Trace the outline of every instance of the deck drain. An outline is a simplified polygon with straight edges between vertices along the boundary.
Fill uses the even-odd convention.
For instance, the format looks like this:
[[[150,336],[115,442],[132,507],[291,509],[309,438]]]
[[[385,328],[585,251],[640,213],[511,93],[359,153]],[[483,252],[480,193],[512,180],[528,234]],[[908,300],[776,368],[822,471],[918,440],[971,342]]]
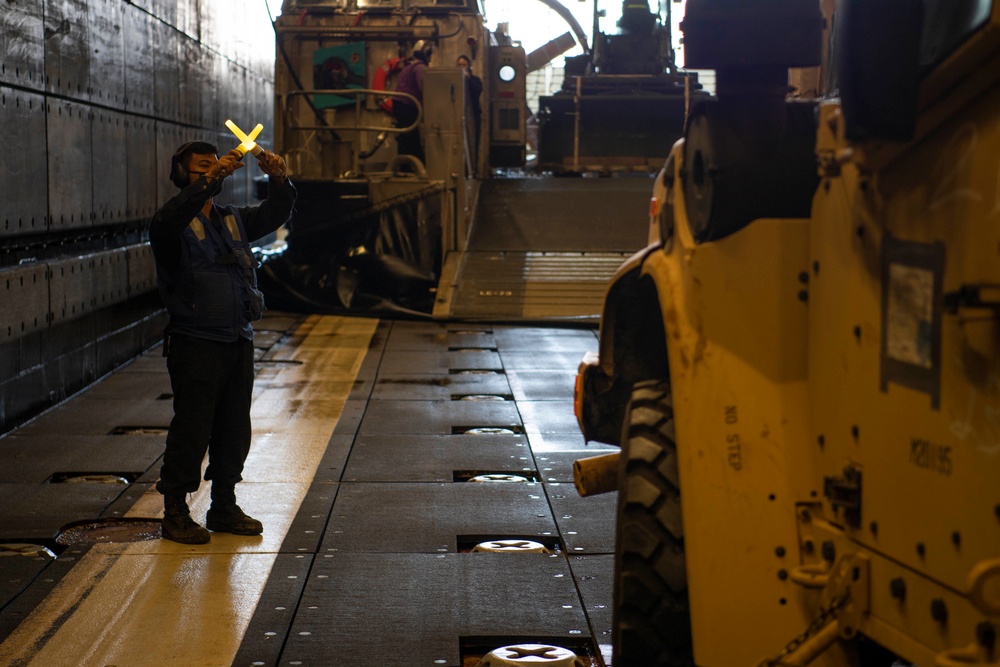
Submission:
[[[267,365],[301,365],[304,363],[298,360],[284,359],[261,359],[255,361],[254,364]]]
[[[26,543],[7,543],[5,544],[0,544],[0,557],[14,556],[33,557],[41,557],[56,558],[55,554],[45,546],[41,545]]]
[[[505,395],[497,394],[467,394],[463,395],[453,395],[451,400],[470,401],[489,401],[500,402],[512,400],[512,398]]]
[[[67,546],[84,544],[140,542],[161,538],[161,523],[158,519],[142,518],[133,519],[101,519],[72,523],[62,528],[56,537],[56,543]]]
[[[508,473],[489,473],[472,477],[467,481],[478,483],[525,483],[530,482],[528,478],[524,476]]]
[[[497,348],[485,347],[464,347],[449,347],[447,351],[454,352],[496,352],[499,350]]]
[[[471,368],[467,369],[449,369],[449,374],[463,375],[468,374],[480,375],[491,374],[499,375],[505,372],[501,370],[487,369],[478,369]]]
[[[165,426],[115,426],[109,433],[109,435],[165,435],[169,428]]]
[[[533,667],[539,665],[545,665],[549,667],[584,667],[585,663],[571,650],[561,647],[543,644],[516,644],[495,649],[485,655],[477,667]]]
[[[483,542],[475,546],[471,551],[475,552],[498,553],[522,553],[545,554],[553,553],[546,547],[542,543],[530,540],[502,539]]]

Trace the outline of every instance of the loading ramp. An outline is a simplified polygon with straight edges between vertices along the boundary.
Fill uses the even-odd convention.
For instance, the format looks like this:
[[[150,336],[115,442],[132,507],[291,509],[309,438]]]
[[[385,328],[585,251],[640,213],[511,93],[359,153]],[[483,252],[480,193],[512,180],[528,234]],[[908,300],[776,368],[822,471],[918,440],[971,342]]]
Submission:
[[[447,254],[434,311],[435,318],[482,320],[562,320],[598,322],[607,284],[624,259],[646,246],[648,201],[653,187],[650,175],[621,175],[609,177],[549,178],[505,178],[486,180],[482,185],[471,230],[465,250]]]

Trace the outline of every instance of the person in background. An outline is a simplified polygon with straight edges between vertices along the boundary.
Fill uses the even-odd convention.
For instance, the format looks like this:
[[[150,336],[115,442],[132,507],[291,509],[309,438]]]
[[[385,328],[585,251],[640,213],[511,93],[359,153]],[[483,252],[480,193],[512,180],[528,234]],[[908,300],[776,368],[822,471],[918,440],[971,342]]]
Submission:
[[[470,140],[471,146],[471,158],[474,174],[478,169],[478,154],[481,135],[482,112],[481,103],[481,97],[483,89],[483,80],[471,72],[471,59],[465,55],[459,55],[455,65],[463,69],[466,85],[467,108],[471,110],[471,117],[466,122],[471,125],[473,132]]]
[[[423,97],[423,85],[424,73],[429,64],[433,51],[433,45],[420,39],[414,46],[413,60],[401,70],[397,80],[396,91],[413,95],[422,105]],[[401,155],[412,155],[425,164],[425,156],[419,126],[411,131],[397,135],[397,153]],[[398,127],[405,127],[413,124],[418,119],[418,108],[406,97],[393,97],[392,112]]]
[[[258,159],[261,170],[269,176],[268,198],[259,206],[240,207],[215,205],[212,198],[222,191],[224,180],[244,166],[241,152],[234,150],[219,158],[217,147],[205,142],[189,142],[179,147],[171,159],[171,181],[181,190],[154,214],[149,227],[150,242],[155,259],[159,290],[170,317],[165,331],[164,348],[172,388],[174,416],[169,427],[160,478],[155,488],[164,496],[163,538],[184,544],[203,544],[210,541],[210,532],[191,518],[185,496],[200,487],[201,467],[207,451],[210,460],[204,478],[211,481],[211,504],[205,524],[211,531],[257,536],[264,530],[261,522],[246,515],[236,502],[235,487],[241,479],[251,440],[250,408],[254,374],[253,321],[263,316],[263,295],[258,291],[251,242],[272,233],[290,218],[296,191],[287,177],[283,158],[266,150]]]

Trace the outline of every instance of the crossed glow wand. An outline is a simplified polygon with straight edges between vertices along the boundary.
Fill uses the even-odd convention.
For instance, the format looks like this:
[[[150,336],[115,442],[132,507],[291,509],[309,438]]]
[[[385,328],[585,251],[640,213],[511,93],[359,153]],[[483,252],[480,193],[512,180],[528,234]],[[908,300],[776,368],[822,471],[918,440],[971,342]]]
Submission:
[[[249,134],[244,133],[232,120],[228,119],[224,123],[230,131],[239,139],[241,143],[236,149],[241,155],[241,159],[248,152],[259,159],[263,156],[264,151],[255,141],[255,139],[263,129],[263,125],[258,123]]]

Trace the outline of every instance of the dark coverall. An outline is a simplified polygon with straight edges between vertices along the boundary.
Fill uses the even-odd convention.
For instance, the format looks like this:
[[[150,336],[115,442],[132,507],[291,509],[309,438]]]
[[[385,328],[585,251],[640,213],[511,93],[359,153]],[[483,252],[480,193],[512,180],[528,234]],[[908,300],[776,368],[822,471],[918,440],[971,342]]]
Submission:
[[[163,205],[150,221],[149,236],[157,267],[158,285],[170,317],[164,347],[172,387],[174,414],[167,436],[164,460],[157,488],[164,496],[174,497],[198,490],[202,463],[207,449],[210,461],[204,478],[212,481],[212,503],[233,503],[235,483],[240,482],[251,439],[250,409],[253,383],[253,319],[259,319],[264,301],[256,288],[255,263],[249,243],[273,232],[289,219],[295,199],[295,191],[289,180],[282,185],[271,184],[269,196],[259,207],[213,206],[209,219],[200,212],[207,200],[221,190],[221,180],[210,184],[202,176]]]

